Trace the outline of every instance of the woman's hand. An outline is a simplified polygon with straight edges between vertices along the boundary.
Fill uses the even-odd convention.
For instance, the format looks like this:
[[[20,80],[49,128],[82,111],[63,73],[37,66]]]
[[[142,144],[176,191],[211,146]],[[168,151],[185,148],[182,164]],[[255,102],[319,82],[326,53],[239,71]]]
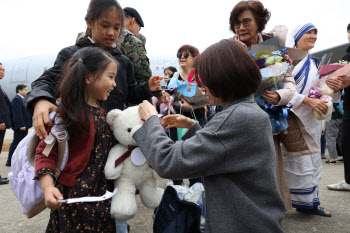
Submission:
[[[48,136],[47,131],[46,133],[45,125],[49,126],[51,127],[53,125],[49,118],[49,113],[52,111],[57,111],[58,107],[53,104],[47,100],[43,99],[37,101],[34,107],[34,115],[33,113],[34,127],[37,135],[40,139],[45,138]]]
[[[279,103],[280,99],[280,98],[279,94],[275,91],[266,91],[268,90],[264,91],[261,95],[261,97],[265,99],[268,104],[278,105],[277,104]]]
[[[154,115],[157,115],[158,113],[153,105],[146,100],[145,100],[140,104],[139,105],[139,109],[138,109],[141,119],[142,120],[146,121],[148,118]]]
[[[326,114],[328,110],[327,101],[322,100],[313,98],[305,97],[303,103],[307,105],[317,112],[317,113],[321,115]]]
[[[189,129],[193,127],[196,123],[195,121],[189,118],[182,115],[176,114],[174,115],[168,115],[162,118],[162,122],[161,125],[167,129],[175,127],[178,128],[185,128]]]
[[[150,92],[154,92],[160,90],[161,90],[161,79],[162,81],[163,77],[158,76],[154,76],[150,78],[148,84],[149,84],[149,88]]]
[[[335,91],[333,92],[339,92],[342,88],[342,79],[339,77],[333,77],[331,78],[330,78],[326,80],[326,84],[332,89]]]

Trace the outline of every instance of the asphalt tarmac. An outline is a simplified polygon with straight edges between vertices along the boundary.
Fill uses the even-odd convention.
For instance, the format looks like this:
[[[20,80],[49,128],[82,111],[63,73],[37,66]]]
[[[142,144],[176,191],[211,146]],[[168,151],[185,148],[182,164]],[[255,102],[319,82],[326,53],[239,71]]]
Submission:
[[[336,183],[344,179],[344,170],[342,161],[335,164],[325,164],[323,159],[323,164],[322,177],[320,183],[320,192],[319,194],[321,205],[332,213],[333,217],[325,217],[303,214],[294,210],[288,211],[283,221],[283,225],[287,233],[308,233],[312,232],[325,233],[350,233],[350,192],[340,191],[332,191],[327,189],[327,184]],[[21,208],[19,203],[13,194],[8,184],[4,185],[0,185],[0,233],[14,233],[18,232],[30,233],[45,232],[49,217],[49,210],[44,211],[38,215],[31,219],[27,219],[21,212]],[[153,224],[152,221],[153,210],[148,209],[142,205],[139,196],[137,196],[138,212],[135,218],[129,221],[131,229],[130,233],[151,233]],[[5,166],[8,153],[3,151],[0,155],[0,175],[5,178],[10,171],[10,168]],[[159,186],[165,187],[167,180],[159,180]],[[9,134],[5,137],[9,140]]]

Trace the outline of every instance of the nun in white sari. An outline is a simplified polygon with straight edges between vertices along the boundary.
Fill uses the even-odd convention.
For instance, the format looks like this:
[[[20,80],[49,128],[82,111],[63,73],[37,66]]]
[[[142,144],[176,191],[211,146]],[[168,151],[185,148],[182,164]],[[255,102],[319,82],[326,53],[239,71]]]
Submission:
[[[287,156],[286,151],[282,149],[283,153],[283,161],[285,169],[287,181],[291,194],[292,206],[301,212],[331,217],[330,213],[320,206],[320,202],[318,196],[322,165],[320,152],[312,154],[296,157]],[[327,113],[327,106],[322,100],[310,98],[308,96],[312,83],[317,78],[317,58],[308,55],[296,65],[292,73],[294,77],[297,89],[290,103],[294,112],[304,124],[306,130],[317,143],[320,148],[320,139],[322,130],[321,121],[314,119],[313,111]],[[286,47],[296,48],[307,51],[313,48],[317,38],[317,28],[311,23],[299,25],[291,29],[288,33]]]

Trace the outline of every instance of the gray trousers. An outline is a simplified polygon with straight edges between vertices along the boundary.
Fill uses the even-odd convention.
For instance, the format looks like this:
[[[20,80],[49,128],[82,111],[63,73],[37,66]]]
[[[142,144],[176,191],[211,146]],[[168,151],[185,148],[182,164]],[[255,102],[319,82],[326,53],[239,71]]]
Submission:
[[[330,158],[335,159],[338,157],[336,146],[337,143],[341,149],[341,131],[342,119],[337,119],[333,120],[333,119],[327,123],[326,130],[326,139],[327,147],[329,154]]]

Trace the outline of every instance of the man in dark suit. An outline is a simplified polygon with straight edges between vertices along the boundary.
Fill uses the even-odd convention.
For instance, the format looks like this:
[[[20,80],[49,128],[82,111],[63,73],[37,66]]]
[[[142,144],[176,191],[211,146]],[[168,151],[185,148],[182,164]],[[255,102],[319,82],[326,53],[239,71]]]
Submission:
[[[27,111],[25,107],[23,99],[25,98],[28,92],[27,87],[26,85],[20,84],[16,86],[16,95],[13,99],[12,101],[13,121],[12,129],[14,130],[14,138],[9,150],[8,159],[6,165],[7,166],[11,166],[11,159],[14,152],[16,148],[19,143],[28,133],[28,129],[32,127],[32,118],[28,112]]]
[[[7,128],[11,128],[12,118],[12,114],[11,103],[6,94],[2,88],[0,83],[0,110],[1,108],[0,115],[0,153],[1,153],[3,142]],[[5,75],[5,71],[4,67],[0,62],[0,80],[2,80],[3,79]],[[8,182],[7,178],[1,178],[1,175],[0,177],[0,184],[4,184],[8,183]]]

